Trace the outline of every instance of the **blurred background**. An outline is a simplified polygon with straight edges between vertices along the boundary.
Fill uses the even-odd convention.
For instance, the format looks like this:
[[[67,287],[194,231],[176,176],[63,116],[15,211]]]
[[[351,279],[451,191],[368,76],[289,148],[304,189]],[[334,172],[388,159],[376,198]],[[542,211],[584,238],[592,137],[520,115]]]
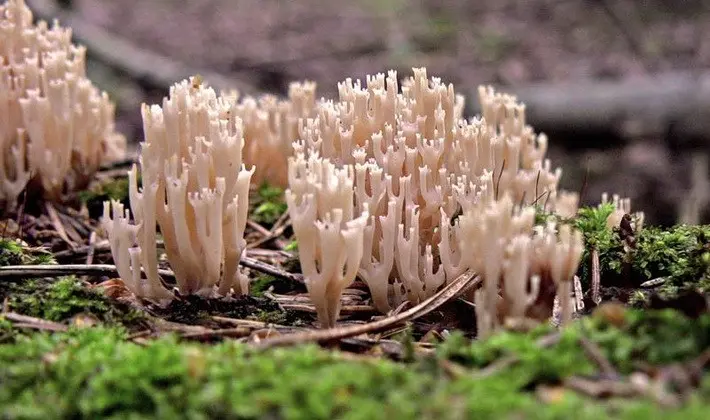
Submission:
[[[529,123],[549,136],[552,164],[563,168],[562,188],[582,192],[582,202],[596,205],[604,191],[632,198],[632,210],[643,210],[650,223],[667,225],[679,222],[697,223],[710,221],[710,186],[707,157],[710,140],[710,64],[710,1],[700,0],[140,0],[26,0],[39,19],[59,18],[62,24],[74,28],[75,39],[89,48],[89,76],[118,103],[119,129],[135,142],[141,141],[140,103],[159,103],[171,83],[199,72],[213,87],[236,88],[249,95],[264,92],[284,94],[291,80],[316,80],[320,96],[335,97],[339,81],[396,68],[402,76],[411,74],[411,67],[427,66],[429,74],[455,84],[456,91],[466,95],[468,116],[477,113],[477,85],[487,83],[519,96],[527,105]]]

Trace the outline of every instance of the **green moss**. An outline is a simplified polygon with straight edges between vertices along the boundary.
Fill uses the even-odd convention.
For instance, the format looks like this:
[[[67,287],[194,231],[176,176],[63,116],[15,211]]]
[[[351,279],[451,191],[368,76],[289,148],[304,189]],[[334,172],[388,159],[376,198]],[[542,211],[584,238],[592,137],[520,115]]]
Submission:
[[[240,319],[257,319],[260,315],[264,317],[263,321],[283,323],[292,325],[298,321],[298,313],[291,311],[283,312],[277,303],[271,300],[250,295],[251,296],[241,296],[231,299],[205,299],[198,296],[187,296],[182,299],[172,301],[166,308],[152,308],[155,314],[169,321],[193,325],[197,324],[201,325],[217,327],[216,323],[212,320],[212,316],[219,316]]]
[[[0,239],[0,266],[19,265],[23,263],[23,256],[24,254],[22,245],[16,241],[8,239]]]
[[[23,245],[19,242],[12,239],[0,239],[0,266],[19,265],[53,264],[56,262],[50,252],[42,248],[31,248]]]
[[[591,249],[599,250],[602,283],[607,286],[620,285],[628,287],[636,287],[649,280],[663,277],[668,279],[659,290],[662,295],[673,296],[690,288],[696,288],[702,292],[710,291],[710,226],[693,226],[681,225],[670,228],[644,227],[636,236],[636,243],[628,252],[624,250],[618,230],[606,228],[606,219],[613,210],[612,204],[605,204],[598,207],[580,208],[579,215],[574,221],[575,226],[584,233],[585,247],[580,271],[583,284],[588,286],[591,275],[589,262]],[[635,301],[642,300],[640,294]]]
[[[262,311],[264,310],[260,311],[250,317],[258,321],[274,324],[285,324],[289,322],[289,318],[286,312],[280,310],[270,311]]]
[[[36,279],[13,283],[0,283],[0,300],[7,298],[8,305],[12,311],[22,314],[56,322],[64,322],[79,314],[92,316],[104,323],[111,325],[124,325],[128,327],[139,327],[145,320],[145,316],[140,312],[113,300],[96,291],[84,287],[79,280],[74,277],[66,277],[58,280]]]
[[[653,279],[664,278],[665,282],[653,292],[668,298],[672,298],[688,290],[696,290],[702,293],[710,292],[710,226],[692,226],[682,225],[669,228],[645,227],[636,235],[636,243],[628,252],[624,250],[618,231],[601,228],[600,216],[582,214],[575,222],[584,233],[585,241],[585,249],[580,270],[583,284],[588,285],[591,277],[590,266],[590,250],[594,247],[599,250],[602,285],[609,286],[638,287],[642,283]],[[647,296],[636,293],[634,299],[636,303],[642,302]]]
[[[142,346],[127,341],[124,330],[103,328],[76,330],[54,335],[40,334],[20,338],[13,344],[0,345],[0,409],[6,418],[129,418],[352,419],[455,419],[459,418],[546,419],[653,418],[661,415],[685,419],[705,419],[710,393],[710,380],[704,378],[701,389],[681,408],[665,411],[644,398],[624,401],[590,400],[565,390],[552,403],[542,403],[533,391],[538,384],[555,384],[568,375],[593,374],[596,370],[581,352],[578,340],[582,334],[597,342],[619,369],[628,372],[633,361],[645,357],[652,363],[680,361],[697,354],[708,341],[708,317],[695,324],[669,311],[652,315],[630,311],[619,329],[600,317],[590,318],[584,325],[563,331],[559,343],[543,350],[535,345],[535,339],[549,332],[545,327],[527,334],[503,333],[483,342],[470,343],[458,334],[445,342],[434,356],[420,357],[408,364],[376,359],[355,361],[310,345],[259,352],[230,340],[213,346],[180,342],[169,336]],[[482,378],[475,371],[509,354],[517,355],[519,361]],[[462,374],[452,376],[444,366],[446,359],[461,363]]]
[[[703,292],[710,291],[710,232],[710,226],[693,226],[682,225],[667,229],[663,229],[652,227],[643,229],[638,238],[637,248],[633,255],[632,266],[635,274],[643,281],[660,277],[667,277],[668,280],[663,287],[667,288],[678,287],[682,288],[695,287],[701,288]]]
[[[251,282],[249,291],[250,295],[257,297],[263,297],[264,292],[268,290],[272,285],[279,282],[278,278],[268,275],[261,275]]]
[[[583,319],[563,331],[559,343],[543,350],[535,343],[540,337],[553,332],[553,327],[545,325],[525,334],[512,332],[502,332],[485,341],[476,341],[469,345],[462,335],[456,334],[438,349],[440,356],[451,359],[472,367],[481,368],[504,356],[514,355],[520,359],[519,366],[521,370],[513,375],[521,390],[532,383],[554,382],[572,374],[591,374],[593,369],[578,341],[583,337],[597,343],[611,363],[622,373],[630,373],[636,363],[641,362],[658,365],[687,360],[698,355],[710,346],[710,314],[705,314],[695,319],[688,318],[679,312],[671,310],[647,311],[633,309],[621,312],[614,318],[606,317],[601,311]]]
[[[256,196],[253,200],[253,205],[252,218],[254,221],[268,225],[275,223],[288,208],[284,200],[284,193],[283,189],[264,183],[258,188]]]
[[[95,184],[92,188],[79,192],[79,197],[82,202],[87,204],[91,202],[101,202],[108,200],[126,201],[128,199],[129,189],[128,177],[122,177],[100,184]]]
[[[79,200],[86,205],[90,215],[95,218],[100,217],[103,211],[103,202],[111,200],[120,201],[127,205],[129,204],[129,183],[127,177],[120,177],[106,182],[93,184],[89,189],[79,192]],[[138,182],[140,185],[140,175]]]
[[[70,276],[55,280],[51,279],[26,279],[15,281],[0,281],[0,302],[6,301],[12,311],[21,314],[58,322],[66,321],[75,315],[84,314],[96,317],[99,321],[111,324],[118,324],[134,327],[140,325],[145,318],[141,313],[111,299],[98,292],[84,287],[76,277]],[[56,263],[51,253],[41,248],[29,248],[15,241],[2,239],[0,243],[0,266],[20,264],[26,265],[45,264],[52,264]]]
[[[0,344],[11,342],[15,339],[19,332],[16,330],[11,322],[5,319],[0,316]]]
[[[607,227],[607,219],[614,210],[613,204],[607,203],[592,207],[584,207],[579,209],[577,217],[570,222],[583,233],[584,247],[579,273],[582,284],[587,290],[591,282],[591,272],[590,263],[592,250],[597,250],[600,258],[600,266],[602,282],[606,285],[615,284],[622,274],[626,256],[621,240],[617,232]]]
[[[607,249],[612,239],[612,232],[607,226],[607,220],[614,210],[614,204],[606,203],[595,207],[585,207],[580,209],[574,223],[577,228],[583,233],[586,246],[593,247],[599,249]]]

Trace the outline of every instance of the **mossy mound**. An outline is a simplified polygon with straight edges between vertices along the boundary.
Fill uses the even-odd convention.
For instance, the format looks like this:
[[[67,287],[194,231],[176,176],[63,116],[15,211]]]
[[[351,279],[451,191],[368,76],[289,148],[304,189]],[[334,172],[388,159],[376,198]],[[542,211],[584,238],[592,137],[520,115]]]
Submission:
[[[53,264],[55,261],[51,253],[42,247],[31,248],[16,240],[10,239],[0,239],[0,267],[15,265],[26,265]]]
[[[124,205],[129,206],[128,195],[129,197],[129,184],[127,176],[124,176],[104,182],[98,182],[92,185],[87,189],[78,193],[79,201],[86,206],[91,217],[97,219],[103,214],[103,205],[104,201],[114,200],[121,201]],[[140,184],[140,176],[138,181]]]
[[[90,317],[101,323],[108,325],[120,325],[132,330],[144,327],[147,318],[144,313],[107,297],[99,292],[83,286],[77,278],[69,276],[57,280],[47,279],[33,279],[16,282],[0,282],[0,301],[4,301],[7,309],[16,313],[56,322],[68,322],[77,316]]]
[[[584,233],[585,249],[580,270],[580,278],[585,290],[589,290],[591,279],[591,250],[599,251],[600,275],[603,288],[611,289],[607,296],[642,306],[649,303],[654,297],[664,300],[674,300],[690,292],[705,294],[710,293],[710,225],[691,226],[687,225],[680,225],[669,228],[644,227],[630,236],[617,227],[611,229],[606,226],[606,220],[613,210],[610,204],[597,207],[589,207],[581,209],[577,218],[566,222],[572,223]],[[657,285],[644,289],[640,286],[656,280]]]
[[[698,390],[681,406],[667,410],[644,398],[592,400],[561,387],[553,399],[543,402],[535,391],[543,386],[554,387],[572,375],[596,376],[596,366],[586,358],[578,343],[582,336],[597,344],[619,372],[628,373],[638,361],[659,364],[686,361],[710,345],[710,315],[691,320],[669,310],[651,314],[632,310],[619,317],[595,316],[563,331],[554,345],[541,348],[536,341],[551,330],[546,327],[527,333],[502,333],[485,341],[471,343],[458,335],[446,341],[434,355],[419,356],[407,364],[373,358],[357,357],[307,346],[258,352],[247,345],[231,342],[209,345],[179,342],[172,336],[141,345],[130,342],[122,329],[91,328],[50,335],[42,333],[20,338],[14,343],[0,346],[0,402],[5,418],[107,418],[374,419],[395,418],[399,419],[516,418],[545,419],[653,418],[662,415],[685,420],[706,418],[710,403],[710,379],[706,376]],[[482,369],[511,354],[517,361],[487,375],[480,375]],[[460,366],[454,375],[447,362]]]

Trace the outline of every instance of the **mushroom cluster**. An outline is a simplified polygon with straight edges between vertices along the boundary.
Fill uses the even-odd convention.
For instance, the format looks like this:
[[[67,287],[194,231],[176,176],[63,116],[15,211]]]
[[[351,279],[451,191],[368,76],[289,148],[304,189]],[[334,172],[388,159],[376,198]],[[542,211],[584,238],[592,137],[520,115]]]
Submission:
[[[129,289],[139,296],[156,300],[169,300],[174,296],[161,282],[158,271],[156,226],[160,228],[168,261],[175,274],[178,289],[181,293],[206,295],[248,292],[248,280],[238,272],[238,264],[246,245],[244,234],[248,210],[248,192],[253,169],[248,171],[242,163],[243,131],[241,118],[234,117],[236,102],[231,95],[220,95],[196,78],[175,84],[161,106],[143,105],[142,111],[145,139],[141,145],[140,168],[142,188],[138,188],[138,172],[135,164],[129,174],[130,201],[135,224],[129,222],[130,215],[119,202],[105,203],[103,223],[109,237],[113,256],[121,276]]]
[[[556,189],[562,170],[553,170],[545,155],[548,140],[525,123],[524,106],[511,96],[498,94],[490,87],[481,87],[479,95],[484,111],[483,118],[463,119],[463,98],[438,78],[427,78],[426,69],[414,69],[414,75],[400,84],[394,71],[367,78],[366,86],[348,79],[339,85],[339,101],[322,101],[317,106],[317,116],[303,121],[298,148],[306,155],[316,155],[354,172],[354,198],[357,218],[367,214],[359,276],[369,285],[375,307],[384,313],[405,301],[417,303],[432,295],[442,286],[473,266],[468,234],[458,222],[459,215],[480,211],[481,196],[485,195],[494,200],[508,200],[522,206],[538,206],[563,215],[575,214],[577,206],[577,196]],[[302,265],[308,256],[301,255]]]
[[[9,209],[16,207],[18,195],[27,188],[29,193],[40,195],[49,200],[58,200],[64,192],[84,188],[101,165],[124,157],[126,139],[115,131],[114,115],[115,107],[105,92],[99,91],[86,76],[86,48],[71,43],[71,29],[61,27],[56,21],[51,27],[43,20],[34,25],[32,13],[23,0],[10,0],[0,6],[0,204]]]

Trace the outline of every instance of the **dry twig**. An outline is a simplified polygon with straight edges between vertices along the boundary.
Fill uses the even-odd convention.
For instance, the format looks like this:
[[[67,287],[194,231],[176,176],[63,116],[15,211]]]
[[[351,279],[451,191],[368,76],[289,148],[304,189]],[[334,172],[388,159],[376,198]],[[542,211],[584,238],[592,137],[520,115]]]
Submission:
[[[611,379],[615,379],[619,377],[619,373],[605,356],[597,344],[584,337],[580,337],[580,343],[585,353],[590,360],[596,364],[605,378]]]
[[[315,342],[320,343],[339,340],[363,334],[379,332],[425,315],[471,287],[478,285],[481,281],[480,277],[471,272],[466,272],[453,281],[433,296],[420,304],[395,316],[365,324],[285,335],[266,339],[257,344],[256,348],[265,349],[279,346],[294,345]]]
[[[25,265],[0,267],[0,279],[17,279],[37,277],[48,277],[72,275],[111,276],[117,276],[118,274],[116,266],[108,264],[96,264],[92,265],[82,264],[72,264],[68,265]],[[174,273],[169,270],[158,270],[160,275],[167,278],[174,278]]]
[[[355,314],[374,314],[378,312],[373,306],[367,305],[342,305],[340,312],[342,315]],[[299,311],[303,312],[316,313],[315,305],[309,304],[298,304],[280,303],[281,307],[286,310]]]
[[[61,332],[67,330],[67,326],[60,323],[49,321],[43,319],[19,314],[12,312],[2,312],[2,317],[14,323],[16,327],[30,328],[40,330]]]
[[[591,253],[591,278],[591,288],[592,300],[596,306],[601,302],[601,286],[600,271],[599,252],[596,248],[592,248]]]
[[[213,330],[207,329],[203,331],[188,332],[181,335],[181,338],[197,340],[205,340],[219,338],[240,338],[249,336],[253,330],[245,327],[233,327],[235,328],[215,329]]]
[[[243,266],[268,275],[278,278],[299,283],[305,283],[302,274],[291,273],[253,258],[247,257],[242,257],[239,264]],[[55,258],[65,260],[74,258],[90,252],[92,246],[83,246],[76,249],[62,251],[55,254]],[[100,241],[93,246],[94,252],[106,252],[111,250],[108,241]],[[174,273],[169,270],[160,270],[160,274],[168,278],[174,278]],[[51,270],[45,272],[47,276],[58,275],[66,275],[64,272],[56,274],[51,274]],[[72,266],[77,267],[83,267],[80,265],[56,265],[53,268]],[[5,277],[11,277],[14,275],[4,274],[0,269],[0,278]],[[28,269],[37,267],[39,266],[28,266]],[[115,266],[104,265],[104,267],[113,267]],[[115,275],[116,271],[111,274],[104,275]],[[67,273],[70,274],[82,274],[80,273]]]
[[[65,242],[72,248],[76,248],[76,243],[69,238],[63,224],[60,220],[56,210],[50,202],[45,202],[45,208],[50,219],[52,225],[60,238]]]

